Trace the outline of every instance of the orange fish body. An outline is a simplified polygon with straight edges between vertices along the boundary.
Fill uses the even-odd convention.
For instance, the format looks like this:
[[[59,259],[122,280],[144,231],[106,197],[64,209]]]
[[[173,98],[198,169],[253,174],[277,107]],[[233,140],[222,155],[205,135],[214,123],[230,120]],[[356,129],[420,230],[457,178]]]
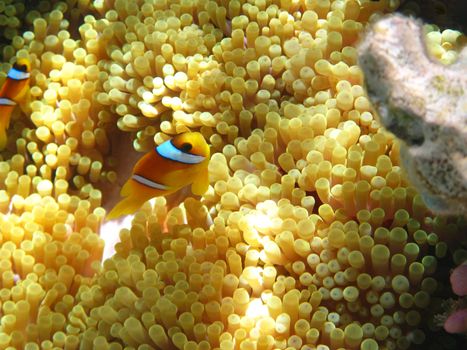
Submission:
[[[4,149],[6,145],[7,139],[6,131],[9,127],[10,117],[12,112],[17,104],[23,101],[28,96],[29,88],[30,72],[31,68],[29,60],[25,58],[20,58],[9,71],[6,79],[0,90],[0,150]]]
[[[109,213],[106,218],[110,220],[136,211],[145,202],[154,197],[168,195],[190,184],[193,194],[202,195],[207,189],[209,185],[208,172],[208,165],[210,153],[209,147],[201,134],[197,132],[178,134],[172,139],[163,143],[141,158],[134,167],[132,175],[123,186],[120,193],[124,198]]]

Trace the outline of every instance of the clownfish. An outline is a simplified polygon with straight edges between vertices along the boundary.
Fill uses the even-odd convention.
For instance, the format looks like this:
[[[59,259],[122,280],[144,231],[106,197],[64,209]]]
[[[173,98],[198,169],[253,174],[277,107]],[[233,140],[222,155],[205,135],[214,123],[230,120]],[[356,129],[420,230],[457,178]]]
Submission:
[[[109,220],[135,212],[145,202],[154,197],[168,195],[190,184],[192,193],[196,195],[203,195],[207,190],[209,185],[208,166],[210,155],[210,149],[203,136],[198,132],[186,132],[178,135],[156,147],[140,159],[133,168],[133,173],[121,189],[120,195],[124,197],[109,213],[105,218]]]
[[[17,59],[17,61],[9,71],[6,79],[0,90],[0,150],[5,148],[7,141],[7,137],[6,130],[8,129],[10,120],[11,113],[18,103],[22,102],[27,96],[29,89],[29,83],[31,67],[29,59],[24,58]]]

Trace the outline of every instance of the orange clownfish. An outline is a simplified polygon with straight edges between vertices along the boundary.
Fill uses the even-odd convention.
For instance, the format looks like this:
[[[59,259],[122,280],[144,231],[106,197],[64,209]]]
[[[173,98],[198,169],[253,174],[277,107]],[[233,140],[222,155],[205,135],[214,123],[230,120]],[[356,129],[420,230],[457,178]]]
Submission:
[[[136,211],[146,201],[157,196],[164,196],[172,193],[191,183],[192,194],[201,195],[207,191],[209,185],[208,168],[210,149],[203,136],[197,132],[188,132],[180,134],[156,147],[150,152],[146,154],[138,161],[134,167],[132,176],[128,179],[122,188],[120,195],[124,197],[109,213],[105,219],[110,220]]]
[[[29,90],[29,83],[31,66],[29,60],[25,58],[19,58],[17,61],[9,71],[6,79],[0,90],[0,150],[5,148],[7,140],[6,130],[9,128],[10,116],[15,106],[19,103],[26,97]]]

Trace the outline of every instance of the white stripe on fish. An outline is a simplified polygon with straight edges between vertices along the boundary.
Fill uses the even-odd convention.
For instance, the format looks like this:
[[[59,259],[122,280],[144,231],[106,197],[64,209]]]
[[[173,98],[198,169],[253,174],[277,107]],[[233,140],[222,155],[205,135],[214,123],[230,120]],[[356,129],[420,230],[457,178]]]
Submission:
[[[167,141],[156,147],[156,151],[163,157],[167,159],[186,164],[197,164],[203,162],[205,159],[205,157],[188,153],[183,152],[174,146],[171,141]]]
[[[155,189],[164,190],[170,189],[168,188],[170,187],[158,183],[148,179],[142,176],[135,174],[132,177],[132,179],[139,183]]]
[[[16,106],[14,105],[18,104],[12,100],[8,98],[0,98],[0,105]]]
[[[7,77],[16,80],[24,80],[29,78],[30,77],[30,73],[21,71],[16,69],[17,68],[12,68],[8,73]]]

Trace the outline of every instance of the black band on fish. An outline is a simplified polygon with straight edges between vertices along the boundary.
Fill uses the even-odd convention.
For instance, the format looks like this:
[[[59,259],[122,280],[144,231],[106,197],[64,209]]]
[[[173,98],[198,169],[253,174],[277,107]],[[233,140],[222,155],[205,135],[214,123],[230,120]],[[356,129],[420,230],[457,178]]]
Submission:
[[[29,79],[30,77],[30,73],[21,71],[16,69],[17,68],[13,68],[9,70],[7,77],[12,79],[15,80],[22,80]]]
[[[156,147],[156,152],[164,158],[181,163],[188,164],[198,164],[204,161],[205,157],[184,152],[175,147],[170,140],[169,140]]]
[[[14,101],[8,98],[0,98],[0,106],[16,106],[17,103]]]
[[[134,174],[132,177],[132,179],[141,184],[152,188],[154,189],[163,190],[168,190],[169,188],[168,186],[161,184],[158,183],[148,179],[147,178],[140,175]]]
[[[25,64],[21,64],[17,62],[13,65],[13,69],[14,67],[15,69],[23,72],[27,72],[28,70],[28,66]]]

